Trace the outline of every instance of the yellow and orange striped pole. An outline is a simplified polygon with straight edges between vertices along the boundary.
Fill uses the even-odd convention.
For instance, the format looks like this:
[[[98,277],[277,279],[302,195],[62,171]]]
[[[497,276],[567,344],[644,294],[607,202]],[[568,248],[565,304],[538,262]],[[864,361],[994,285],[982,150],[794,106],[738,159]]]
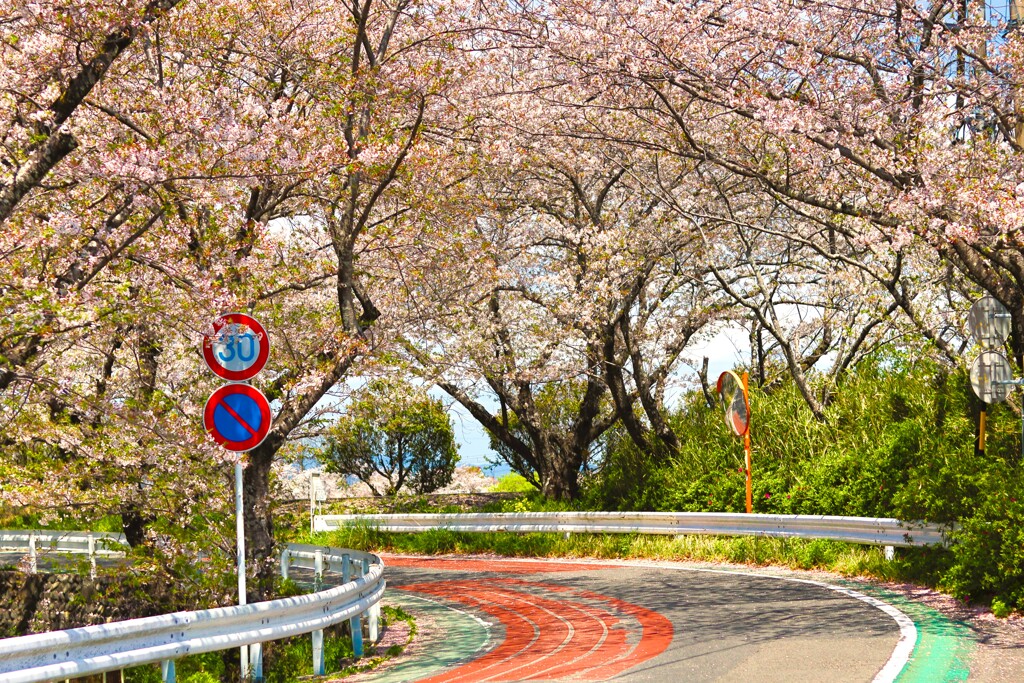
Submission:
[[[747,426],[744,436],[744,442],[746,477],[746,513],[752,513],[752,466],[751,457],[750,424],[749,395],[748,387],[749,381],[749,374],[744,372],[742,378],[743,384],[744,398],[748,405]]]

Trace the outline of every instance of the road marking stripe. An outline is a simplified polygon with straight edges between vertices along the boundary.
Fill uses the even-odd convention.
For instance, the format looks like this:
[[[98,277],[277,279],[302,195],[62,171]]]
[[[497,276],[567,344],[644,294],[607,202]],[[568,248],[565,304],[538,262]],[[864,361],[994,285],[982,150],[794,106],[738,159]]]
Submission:
[[[602,681],[659,654],[667,648],[672,638],[672,623],[656,613],[607,596],[565,587],[513,579],[490,579],[485,581],[441,581],[401,586],[403,590],[422,592],[474,605],[495,616],[506,625],[506,642],[475,660],[426,681],[451,683],[459,680],[517,681],[571,677],[579,680]],[[631,616],[640,625],[640,633],[635,644],[628,643],[627,633],[613,610]],[[554,600],[537,595],[528,589],[539,589],[566,594],[566,599]],[[536,636],[524,646],[523,621],[529,621],[536,629]],[[564,618],[557,613],[568,609],[582,617],[582,621],[572,616]]]
[[[918,635],[914,622],[904,613],[891,605],[852,589],[813,580],[760,574],[750,572],[699,568],[679,568],[680,570],[731,575],[743,575],[761,578],[768,578],[820,587],[849,596],[877,608],[892,618],[899,625],[900,636],[896,646],[885,664],[872,680],[872,683],[893,683],[906,666],[914,649]]]
[[[622,638],[610,638],[611,628],[607,622],[609,619],[614,622],[619,621],[612,615],[601,615],[596,609],[580,605],[563,602],[564,606],[575,610],[584,614],[597,624],[597,628],[589,624],[576,626],[576,631],[589,636],[589,641],[594,643],[588,651],[578,656],[567,664],[561,664],[546,668],[535,672],[535,678],[541,678],[540,674],[547,674],[542,678],[557,678],[567,674],[562,671],[567,670],[571,673],[579,673],[588,671],[592,667],[586,663],[589,659],[605,656],[604,652],[615,646],[616,651],[627,645],[625,639],[625,631],[620,629],[615,633]],[[600,631],[600,635],[595,640],[589,631],[593,628]]]
[[[502,664],[512,659],[527,649],[540,636],[536,624],[527,617],[506,607],[464,594],[451,594],[440,586],[432,586],[428,584],[416,584],[409,586],[402,586],[402,590],[420,592],[473,605],[478,605],[489,614],[498,618],[505,626],[505,638],[498,646],[478,658],[445,673],[426,679],[421,683],[448,683]]]

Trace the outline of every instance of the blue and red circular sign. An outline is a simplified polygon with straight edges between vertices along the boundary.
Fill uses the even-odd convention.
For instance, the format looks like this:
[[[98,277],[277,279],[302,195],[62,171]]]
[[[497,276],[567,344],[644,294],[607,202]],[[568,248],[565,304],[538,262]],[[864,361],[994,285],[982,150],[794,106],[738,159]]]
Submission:
[[[208,366],[217,376],[230,381],[244,381],[254,378],[264,367],[268,359],[270,347],[268,334],[261,324],[253,317],[242,313],[227,313],[218,317],[213,324],[214,334],[203,336],[203,356]]]
[[[217,389],[207,401],[204,411],[204,426],[218,444],[230,451],[241,452],[250,450],[261,444],[270,431],[271,423],[270,405],[263,393],[250,385],[240,384],[228,384]]]

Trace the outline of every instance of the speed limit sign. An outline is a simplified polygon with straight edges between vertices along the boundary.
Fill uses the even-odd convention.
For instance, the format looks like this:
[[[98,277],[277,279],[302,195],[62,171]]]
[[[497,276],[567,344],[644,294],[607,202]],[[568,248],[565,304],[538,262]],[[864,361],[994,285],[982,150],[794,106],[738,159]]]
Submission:
[[[203,356],[210,369],[219,377],[234,382],[246,381],[256,376],[264,367],[269,356],[269,338],[263,326],[251,316],[240,313],[228,313],[220,316],[213,322],[213,335],[203,335]]]

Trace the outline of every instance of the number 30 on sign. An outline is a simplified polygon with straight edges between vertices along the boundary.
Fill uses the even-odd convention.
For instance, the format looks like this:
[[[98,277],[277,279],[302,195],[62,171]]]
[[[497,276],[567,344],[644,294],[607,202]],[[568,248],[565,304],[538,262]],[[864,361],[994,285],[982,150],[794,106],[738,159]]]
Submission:
[[[264,367],[269,356],[269,341],[266,331],[260,323],[250,316],[242,313],[228,313],[220,316],[213,323],[214,334],[203,336],[203,356],[208,366],[218,377],[235,382],[246,381],[256,376]]]

